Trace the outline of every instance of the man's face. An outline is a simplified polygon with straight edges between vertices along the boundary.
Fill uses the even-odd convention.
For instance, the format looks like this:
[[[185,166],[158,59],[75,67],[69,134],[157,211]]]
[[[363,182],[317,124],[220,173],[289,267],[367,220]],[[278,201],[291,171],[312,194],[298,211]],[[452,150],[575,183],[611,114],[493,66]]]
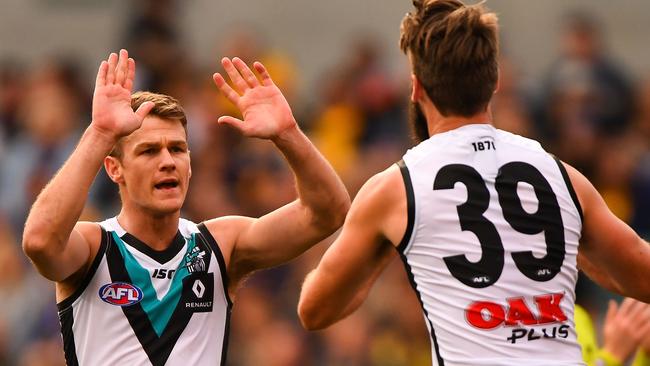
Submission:
[[[185,131],[180,122],[173,120],[166,120],[153,116],[149,116],[144,119],[142,126],[126,138],[122,145],[122,157],[115,168],[118,173],[116,180],[121,186],[122,194],[123,203],[148,211],[155,215],[175,213],[182,207],[186,195],[191,174],[190,159],[186,135]]]
[[[422,142],[426,140],[430,137],[429,134],[427,121],[425,116],[419,104],[416,102],[411,101],[409,104],[409,111],[408,115],[409,125],[413,137],[416,143]]]

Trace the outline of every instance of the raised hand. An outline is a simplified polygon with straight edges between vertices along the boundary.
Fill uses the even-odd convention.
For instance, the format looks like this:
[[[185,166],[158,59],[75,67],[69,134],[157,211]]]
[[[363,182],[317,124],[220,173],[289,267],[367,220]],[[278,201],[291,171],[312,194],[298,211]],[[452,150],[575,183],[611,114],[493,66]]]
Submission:
[[[221,62],[235,89],[228,84],[220,73],[216,73],[212,76],[216,84],[229,101],[236,105],[243,115],[243,121],[231,116],[223,116],[218,119],[219,123],[227,124],[233,126],[246,136],[268,139],[272,140],[279,137],[284,132],[296,128],[297,124],[290,108],[285,98],[279,89],[273,82],[268,72],[261,63],[255,62],[253,66],[260,76],[261,82],[246,64],[240,59],[236,57],[231,60],[224,57]]]
[[[650,304],[646,304],[645,320],[645,324],[641,324],[639,328],[639,333],[641,334],[641,338],[639,347],[645,354],[648,359],[650,359]]]
[[[102,61],[98,71],[93,98],[92,115],[92,126],[107,136],[116,140],[131,133],[140,127],[144,118],[155,105],[151,102],[145,102],[134,112],[131,107],[131,95],[135,73],[135,63],[133,59],[128,57],[128,52],[122,48],[119,54],[111,53],[108,60]]]
[[[608,309],[603,327],[603,349],[607,351],[623,363],[633,354],[650,329],[650,305],[641,302],[630,298],[625,298],[619,307],[614,300],[610,300]]]

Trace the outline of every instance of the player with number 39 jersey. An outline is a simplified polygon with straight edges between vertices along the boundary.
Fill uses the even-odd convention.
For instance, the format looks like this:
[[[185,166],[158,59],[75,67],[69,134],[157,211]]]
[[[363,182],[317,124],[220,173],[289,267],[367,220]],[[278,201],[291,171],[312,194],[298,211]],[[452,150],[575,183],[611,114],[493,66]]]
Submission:
[[[580,359],[573,322],[574,289],[578,271],[576,261],[581,230],[581,210],[564,166],[534,141],[496,129],[488,124],[471,124],[432,137],[409,151],[399,165],[406,189],[408,215],[406,233],[398,248],[423,307],[435,354],[453,360],[470,360],[473,365],[493,365],[511,357],[524,358],[540,349],[552,348],[553,352],[541,364],[560,365],[562,360]],[[484,354],[483,360],[473,360],[476,354]]]
[[[626,296],[650,302],[650,246],[608,209],[600,195],[583,175],[544,150],[538,142],[493,127],[490,100],[498,88],[498,28],[496,15],[487,11],[482,4],[467,6],[457,0],[414,0],[415,11],[407,14],[402,22],[400,45],[409,58],[412,71],[410,123],[419,144],[405,153],[403,160],[371,178],[356,195],[339,236],[329,248],[316,269],[305,278],[297,313],[306,329],[321,329],[349,315],[362,304],[374,282],[395,255],[399,254],[418,297],[431,338],[433,366],[584,365],[576,338],[573,314],[578,267],[600,284]]]

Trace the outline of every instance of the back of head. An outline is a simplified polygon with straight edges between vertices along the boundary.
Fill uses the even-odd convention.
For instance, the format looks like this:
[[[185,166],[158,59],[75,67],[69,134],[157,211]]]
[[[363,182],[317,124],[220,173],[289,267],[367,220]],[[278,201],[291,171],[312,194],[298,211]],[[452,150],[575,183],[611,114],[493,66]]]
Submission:
[[[134,93],[131,97],[131,107],[135,112],[144,102],[153,102],[154,106],[148,115],[158,117],[167,120],[175,120],[181,123],[187,135],[187,120],[185,112],[178,100],[170,96],[146,91],[141,91]],[[117,143],[109,155],[120,159],[122,156],[122,143],[125,138],[121,138]]]
[[[410,57],[414,73],[438,111],[444,116],[457,116],[470,117],[485,110],[496,88],[498,77],[498,28],[496,15],[486,11],[481,4],[468,6],[457,0],[413,0],[415,11],[407,14],[402,21],[400,47]]]

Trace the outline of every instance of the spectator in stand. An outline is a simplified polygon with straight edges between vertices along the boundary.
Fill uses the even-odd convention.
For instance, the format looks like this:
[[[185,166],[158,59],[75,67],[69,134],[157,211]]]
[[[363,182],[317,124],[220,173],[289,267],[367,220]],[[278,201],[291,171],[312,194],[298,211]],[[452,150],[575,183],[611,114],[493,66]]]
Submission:
[[[20,233],[28,211],[36,196],[72,150],[78,139],[78,128],[81,118],[79,100],[62,78],[60,68],[50,65],[31,72],[32,77],[28,83],[24,97],[19,107],[18,115],[21,131],[6,147],[0,162],[0,210],[7,215],[14,231]]]
[[[25,76],[23,71],[16,61],[5,60],[0,63],[0,157],[2,155],[5,139],[13,139],[17,134],[19,128],[17,114],[20,103],[24,93],[25,83]]]
[[[493,97],[492,106],[493,119],[495,127],[530,138],[537,138],[536,132],[530,118],[524,98],[524,94],[519,83],[519,73],[516,67],[508,57],[501,55],[500,59],[499,88]]]
[[[58,321],[56,317],[54,302],[54,292],[47,282],[40,278],[37,273],[28,268],[17,244],[14,232],[0,214],[0,267],[2,271],[0,278],[0,296],[2,303],[0,314],[0,365],[16,365],[27,347],[34,341],[51,337],[58,337]]]
[[[537,127],[551,145],[551,149],[562,159],[573,164],[589,177],[593,169],[593,154],[601,140],[624,132],[629,126],[635,109],[633,90],[622,69],[610,59],[603,41],[601,25],[589,14],[581,12],[575,12],[567,15],[561,37],[561,54],[551,67],[543,86],[541,104],[537,109]]]
[[[632,176],[631,189],[631,200],[633,203],[633,211],[631,221],[631,226],[646,238],[650,238],[650,196],[650,89],[650,79],[647,79],[642,87],[638,97],[639,112],[635,124],[634,136],[642,151],[640,158],[638,159]]]

